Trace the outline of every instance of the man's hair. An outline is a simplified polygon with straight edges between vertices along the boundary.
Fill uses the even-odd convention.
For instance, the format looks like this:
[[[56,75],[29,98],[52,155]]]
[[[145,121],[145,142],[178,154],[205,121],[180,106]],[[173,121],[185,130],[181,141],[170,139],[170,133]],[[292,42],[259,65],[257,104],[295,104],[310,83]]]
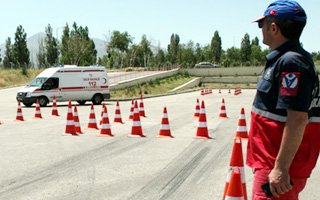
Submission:
[[[273,22],[277,24],[278,25],[283,36],[287,38],[289,40],[295,40],[299,41],[299,39],[306,24],[306,22],[300,22],[287,19],[278,18],[272,17],[267,17],[267,23],[270,24]]]

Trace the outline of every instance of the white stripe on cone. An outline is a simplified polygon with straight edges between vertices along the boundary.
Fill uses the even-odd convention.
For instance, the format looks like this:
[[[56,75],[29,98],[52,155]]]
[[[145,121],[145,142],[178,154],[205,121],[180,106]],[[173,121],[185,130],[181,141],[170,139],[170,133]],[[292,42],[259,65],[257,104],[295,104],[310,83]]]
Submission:
[[[207,127],[207,122],[199,122],[198,127],[203,128]]]
[[[140,127],[141,126],[141,122],[139,121],[133,121],[133,125],[131,126],[136,127]]]
[[[247,130],[246,126],[238,126],[237,128],[237,132],[247,132]]]
[[[227,196],[226,195],[225,200],[244,200],[244,197],[231,197]]]
[[[239,170],[240,168],[240,173],[242,185],[244,183],[246,183],[245,178],[245,174],[244,167],[230,167],[227,174],[227,182],[229,183],[231,178],[232,172],[234,169]]]
[[[161,130],[170,130],[170,126],[167,124],[162,124],[161,126]]]

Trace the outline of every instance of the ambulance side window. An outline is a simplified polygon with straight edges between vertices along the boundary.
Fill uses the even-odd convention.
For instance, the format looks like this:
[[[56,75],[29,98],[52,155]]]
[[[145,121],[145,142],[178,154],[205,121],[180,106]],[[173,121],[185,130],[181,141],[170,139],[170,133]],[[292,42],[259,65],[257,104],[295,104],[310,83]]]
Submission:
[[[59,78],[51,78],[47,79],[45,83],[42,85],[42,89],[44,90],[48,90],[55,89],[59,87]]]

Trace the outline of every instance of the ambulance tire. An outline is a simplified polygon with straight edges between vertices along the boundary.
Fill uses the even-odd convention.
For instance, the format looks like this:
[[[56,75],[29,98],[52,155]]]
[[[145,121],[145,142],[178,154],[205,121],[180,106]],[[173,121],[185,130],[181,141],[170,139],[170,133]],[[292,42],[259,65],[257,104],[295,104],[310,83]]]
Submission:
[[[92,103],[95,105],[100,105],[103,100],[103,96],[100,94],[95,94],[92,98]]]
[[[49,102],[49,99],[48,101],[47,97],[42,96],[40,97],[39,98],[39,103],[40,107],[46,107]]]
[[[85,105],[86,101],[87,100],[79,100],[77,101],[79,105]]]

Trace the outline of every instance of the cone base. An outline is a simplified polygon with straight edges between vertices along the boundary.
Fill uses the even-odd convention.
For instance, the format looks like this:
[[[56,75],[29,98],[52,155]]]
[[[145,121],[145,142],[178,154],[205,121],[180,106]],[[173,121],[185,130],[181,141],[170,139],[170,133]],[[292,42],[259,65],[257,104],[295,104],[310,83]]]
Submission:
[[[62,135],[64,136],[80,136],[76,133],[66,133],[64,134]]]
[[[208,136],[195,136],[192,138],[197,139],[212,139],[212,137]]]
[[[158,135],[155,137],[160,138],[173,138],[175,137],[171,135],[165,136],[167,135]]]
[[[111,135],[107,134],[100,134],[96,136],[99,137],[114,137],[114,135],[110,134]]]
[[[131,134],[126,137],[134,138],[136,138],[147,137],[144,135],[135,135]]]

